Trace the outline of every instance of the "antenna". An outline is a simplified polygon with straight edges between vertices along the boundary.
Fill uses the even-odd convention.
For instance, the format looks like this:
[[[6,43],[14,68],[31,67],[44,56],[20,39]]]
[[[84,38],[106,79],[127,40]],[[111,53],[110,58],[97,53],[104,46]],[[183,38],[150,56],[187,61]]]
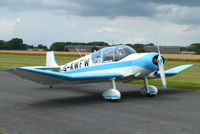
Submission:
[[[76,49],[79,54],[81,58],[82,56],[78,48],[76,48]]]
[[[114,40],[112,38],[112,45],[114,45]]]

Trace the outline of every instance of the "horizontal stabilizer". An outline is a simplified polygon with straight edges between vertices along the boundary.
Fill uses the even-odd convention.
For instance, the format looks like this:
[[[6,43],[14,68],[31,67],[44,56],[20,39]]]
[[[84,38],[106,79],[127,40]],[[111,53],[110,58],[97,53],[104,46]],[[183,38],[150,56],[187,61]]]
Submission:
[[[166,76],[172,76],[177,74],[192,66],[194,65],[192,64],[188,64],[190,65],[183,65],[175,67],[165,71],[164,72]],[[160,72],[158,70],[157,77],[161,76],[160,75]]]

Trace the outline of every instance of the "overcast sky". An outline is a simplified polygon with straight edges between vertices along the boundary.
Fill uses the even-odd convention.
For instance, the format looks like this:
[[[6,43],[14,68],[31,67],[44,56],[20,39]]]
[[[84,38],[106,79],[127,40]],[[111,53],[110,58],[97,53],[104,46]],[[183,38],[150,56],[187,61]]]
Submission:
[[[16,0],[0,0],[0,40],[10,40],[11,38],[18,37],[23,39],[25,43],[36,45],[40,43],[49,46],[54,42],[59,41],[85,42],[98,41],[104,41],[112,45],[112,39],[115,44],[136,43],[156,43],[156,39],[159,45],[188,45],[192,43],[200,42],[200,0]]]

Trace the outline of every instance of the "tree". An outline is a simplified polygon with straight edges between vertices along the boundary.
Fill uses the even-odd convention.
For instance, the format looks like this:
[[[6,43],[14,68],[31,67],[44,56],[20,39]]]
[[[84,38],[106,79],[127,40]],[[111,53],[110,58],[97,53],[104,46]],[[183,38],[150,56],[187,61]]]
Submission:
[[[47,46],[40,44],[36,47],[39,49],[47,50],[48,49]]]
[[[13,50],[20,50],[23,45],[23,40],[18,38],[14,38],[9,41],[8,42],[8,49]]]
[[[4,41],[2,40],[0,40],[0,50],[6,49],[5,48]]]
[[[53,51],[65,51],[65,42],[57,42],[53,43],[50,47],[50,50]]]
[[[196,54],[200,54],[200,50],[199,48],[196,52]]]
[[[84,42],[66,42],[65,45],[84,45],[97,46],[109,46],[109,44],[105,42],[100,41],[96,41],[97,42],[82,43]]]
[[[138,53],[144,52],[144,44],[142,44],[136,43],[138,44],[134,44],[133,47]]]
[[[150,44],[145,44],[145,46],[156,46],[152,43],[148,43]]]
[[[135,50],[139,53],[141,53],[145,52],[144,48],[139,48]]]
[[[27,45],[27,49],[33,49],[35,47],[32,45]]]
[[[101,41],[97,42],[91,42],[87,43],[87,45],[98,46],[109,46],[109,44]]]
[[[22,44],[20,47],[21,50],[27,50],[28,46],[27,48],[27,44]]]
[[[142,44],[136,43],[138,44],[134,44],[133,47],[136,49],[145,47],[144,46],[144,44]]]
[[[189,48],[193,50],[191,51],[197,52],[195,53],[200,54],[200,43],[194,43],[190,45]]]

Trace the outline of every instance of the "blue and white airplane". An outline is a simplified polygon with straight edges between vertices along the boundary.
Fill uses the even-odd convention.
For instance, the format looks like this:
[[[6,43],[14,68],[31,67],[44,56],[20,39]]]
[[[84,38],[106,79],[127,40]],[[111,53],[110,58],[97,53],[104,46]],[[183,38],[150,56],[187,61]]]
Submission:
[[[130,47],[125,45],[118,46],[107,47],[95,52],[63,65],[59,66],[56,62],[54,52],[47,52],[46,59],[46,66],[22,67],[14,68],[6,70],[25,79],[51,86],[57,84],[80,84],[102,82],[106,82],[110,81],[112,84],[112,88],[107,90],[102,94],[105,99],[113,100],[117,100],[121,98],[121,94],[116,87],[115,81],[143,80],[144,80],[145,86],[141,90],[141,94],[148,96],[153,96],[158,93],[158,89],[154,86],[148,84],[147,78],[156,78],[161,77],[162,83],[165,89],[166,87],[166,81],[165,76],[171,76],[175,75],[188,68],[192,66],[192,64],[188,65],[183,65],[164,71],[164,67],[165,59],[158,50],[158,53],[136,53],[136,51]]]

